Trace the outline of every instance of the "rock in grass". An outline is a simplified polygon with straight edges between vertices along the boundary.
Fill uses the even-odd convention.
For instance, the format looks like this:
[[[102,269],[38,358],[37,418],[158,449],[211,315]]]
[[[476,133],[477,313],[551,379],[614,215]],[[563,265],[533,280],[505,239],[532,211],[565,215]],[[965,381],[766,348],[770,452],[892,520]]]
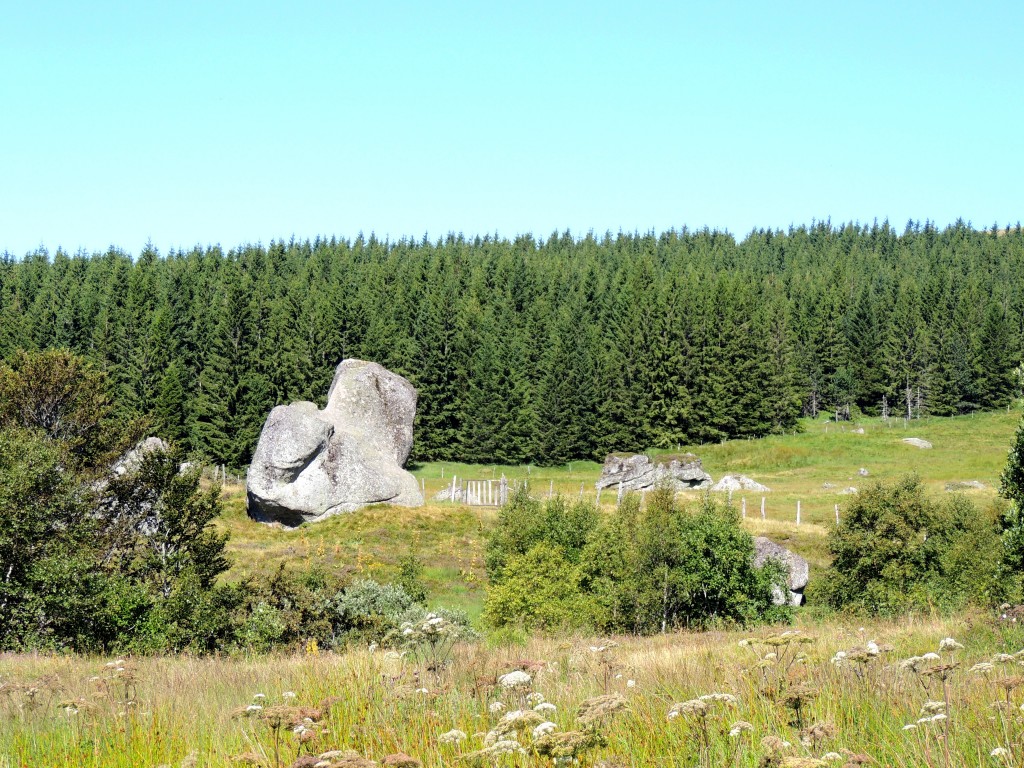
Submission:
[[[712,483],[712,477],[704,471],[700,459],[693,454],[671,455],[660,456],[654,461],[644,454],[614,453],[606,456],[600,477],[595,485],[598,490],[613,486],[620,487],[625,491],[638,491],[651,490],[665,483],[674,490],[689,490],[709,487]]]
[[[920,438],[909,437],[902,439],[902,442],[922,449],[931,449],[933,446],[931,442]]]
[[[777,606],[788,604],[795,606],[801,605],[803,601],[803,592],[809,580],[809,564],[804,558],[765,537],[754,537],[755,552],[753,562],[755,567],[760,568],[770,559],[778,560],[786,567],[788,574],[788,595],[779,593],[773,595],[773,600]]]
[[[969,490],[981,490],[987,487],[979,481],[973,480],[969,480],[967,481],[957,481],[946,483],[945,488],[946,492],[955,492]]]
[[[711,487],[711,491],[752,491],[765,492],[770,491],[770,488],[751,479],[742,475],[724,475],[716,484]]]
[[[277,522],[290,527],[380,502],[409,506],[422,506],[423,498],[415,478],[402,468],[411,450],[417,392],[407,380],[375,363],[347,358],[338,365],[323,411],[309,401],[274,407],[263,427],[247,477],[247,504],[249,516],[261,522]]]

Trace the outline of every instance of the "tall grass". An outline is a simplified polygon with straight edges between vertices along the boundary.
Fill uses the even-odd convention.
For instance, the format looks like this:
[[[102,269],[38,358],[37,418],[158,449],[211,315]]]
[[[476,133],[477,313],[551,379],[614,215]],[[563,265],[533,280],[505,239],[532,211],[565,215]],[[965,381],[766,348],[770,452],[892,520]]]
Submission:
[[[975,663],[1022,650],[1022,630],[977,613],[953,619],[925,618],[863,624],[840,619],[800,626],[789,636],[770,630],[670,635],[653,638],[532,638],[525,647],[458,646],[450,665],[435,671],[417,665],[412,656],[382,650],[259,658],[176,658],[106,659],[10,655],[0,658],[0,766],[228,766],[234,758],[265,766],[290,765],[302,753],[350,750],[375,761],[402,751],[430,767],[474,763],[462,758],[486,747],[485,736],[509,710],[528,708],[541,696],[557,709],[542,712],[562,733],[587,730],[576,715],[581,704],[595,696],[619,694],[627,707],[597,719],[596,729],[607,743],[579,754],[582,765],[812,765],[829,752],[841,757],[834,765],[856,765],[857,755],[891,767],[1024,765],[1021,681],[1005,686],[1020,669],[1020,657],[995,662],[992,671],[970,671]],[[942,638],[955,637],[966,647],[941,653],[941,662],[954,662],[947,683],[900,668],[902,659],[938,651]],[[257,713],[277,707],[318,709],[311,739],[301,744],[291,725],[277,729],[247,708]],[[512,732],[526,753],[476,762],[526,766],[552,764],[531,750],[535,740],[528,727]],[[672,706],[715,693],[736,697],[736,703],[710,702],[705,718],[691,713],[668,719]],[[504,689],[498,677],[514,669],[528,669],[533,681],[525,688]],[[947,701],[944,721],[919,723],[925,701]],[[467,740],[449,745],[439,738],[454,729],[467,733]],[[739,721],[750,723],[752,730],[729,735]],[[1009,750],[1009,758],[990,756],[997,749]],[[838,651],[847,653],[845,662],[833,663]]]

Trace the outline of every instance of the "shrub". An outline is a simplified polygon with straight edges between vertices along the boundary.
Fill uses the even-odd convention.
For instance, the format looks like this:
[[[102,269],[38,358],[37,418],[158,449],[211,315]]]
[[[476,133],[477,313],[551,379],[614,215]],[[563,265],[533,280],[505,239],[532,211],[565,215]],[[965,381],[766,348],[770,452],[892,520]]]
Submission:
[[[722,624],[785,620],[791,615],[788,606],[774,606],[773,591],[785,588],[785,570],[772,562],[762,569],[753,567],[754,539],[742,528],[736,511],[705,496],[701,502],[688,508],[679,506],[671,489],[660,489],[649,495],[647,507],[641,511],[637,498],[628,499],[602,526],[594,536],[583,560],[586,565],[585,582],[603,607],[602,628],[648,633],[682,627],[705,627]]]
[[[536,545],[543,542],[559,548],[570,562],[577,561],[589,536],[598,523],[598,514],[593,505],[585,502],[568,503],[566,499],[560,496],[542,502],[529,497],[526,488],[521,488],[512,494],[508,503],[501,508],[497,525],[488,539],[485,556],[486,569],[492,582],[503,580],[508,561],[513,557],[525,554]]]
[[[560,547],[543,542],[532,547],[527,553],[513,556],[508,562],[504,571],[505,578],[488,591],[483,616],[488,625],[497,628],[513,625],[531,629],[537,628],[549,630],[588,627],[593,621],[592,600],[580,590],[580,571],[567,558]]]
[[[954,496],[939,504],[927,498],[918,477],[908,476],[891,483],[879,483],[860,492],[847,510],[842,523],[833,530],[828,544],[834,561],[822,584],[823,597],[833,606],[891,615],[911,609],[929,607],[951,609],[969,602],[993,603],[1004,599],[1012,585],[998,578],[1001,548],[996,524],[963,496]]]
[[[673,491],[662,489],[648,495],[647,508],[641,509],[638,495],[630,493],[616,512],[599,522],[594,510],[551,504],[544,509],[536,502],[524,500],[502,520],[488,548],[493,574],[484,616],[493,627],[517,625],[547,629],[592,626],[607,631],[657,632],[673,628],[787,619],[791,609],[773,605],[773,590],[784,589],[786,575],[780,566],[753,567],[753,538],[742,529],[736,511],[706,499],[690,510],[677,505]],[[581,521],[580,528],[570,534],[563,522]]]

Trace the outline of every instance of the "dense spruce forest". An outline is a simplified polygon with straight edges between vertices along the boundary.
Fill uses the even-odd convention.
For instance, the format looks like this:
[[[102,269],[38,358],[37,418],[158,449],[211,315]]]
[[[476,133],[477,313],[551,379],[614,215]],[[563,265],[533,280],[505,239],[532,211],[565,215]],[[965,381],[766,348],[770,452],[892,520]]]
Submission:
[[[135,257],[114,248],[100,254],[33,253],[0,261],[0,356],[9,357],[18,349],[69,348],[105,371],[122,414],[147,417],[155,432],[212,461],[240,469],[247,464],[269,409],[300,398],[323,402],[336,364],[346,356],[375,360],[409,378],[420,391],[414,459],[549,464],[625,450],[762,435],[793,428],[800,415],[948,415],[1007,405],[1018,385],[1024,340],[1024,234],[1019,226],[978,231],[961,221],[944,229],[910,222],[901,234],[887,224],[819,224],[782,231],[755,230],[740,242],[728,233],[707,230],[577,237],[555,234],[548,239],[452,236],[433,242],[334,239],[158,253],[149,245]]]

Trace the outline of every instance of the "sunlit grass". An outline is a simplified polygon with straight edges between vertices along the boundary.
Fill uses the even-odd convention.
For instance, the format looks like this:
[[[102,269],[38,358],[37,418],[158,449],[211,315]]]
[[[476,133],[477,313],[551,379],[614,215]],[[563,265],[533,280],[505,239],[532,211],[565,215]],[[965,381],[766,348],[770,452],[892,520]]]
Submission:
[[[732,501],[739,509],[746,500],[746,526],[752,533],[767,535],[809,559],[813,575],[828,565],[826,537],[838,504],[840,513],[851,497],[839,492],[916,471],[930,494],[944,495],[946,483],[976,479],[986,487],[966,494],[980,504],[995,503],[998,482],[1021,411],[1017,409],[955,418],[933,418],[914,421],[867,419],[842,425],[805,420],[796,434],[679,447],[700,456],[707,471],[717,480],[724,474],[744,474],[772,488],[768,493],[734,492]],[[244,488],[230,484],[225,490],[227,512],[220,524],[231,533],[230,549],[236,563],[228,577],[265,574],[283,563],[301,567],[316,565],[338,574],[387,579],[395,577],[400,559],[412,553],[424,561],[426,585],[433,603],[458,606],[477,616],[484,593],[483,545],[497,512],[493,507],[472,507],[433,499],[456,478],[460,481],[507,478],[512,483],[528,483],[532,494],[544,498],[551,492],[575,499],[597,500],[594,484],[600,474],[600,463],[580,461],[557,467],[471,465],[451,462],[427,463],[410,468],[425,485],[427,504],[417,509],[377,506],[288,531],[254,523],[244,513]],[[903,443],[902,437],[927,438],[935,447],[926,451]],[[614,508],[616,492],[609,490],[600,495],[604,510]],[[801,506],[801,526],[795,526],[797,500]],[[761,497],[765,498],[766,522],[760,519]],[[700,493],[682,494],[696,501]]]
[[[940,639],[952,635],[967,647],[942,658],[960,663],[950,676],[948,719],[951,766],[1018,765],[993,762],[989,752],[1001,746],[1017,752],[1023,729],[1019,709],[1024,689],[1011,690],[1008,722],[992,704],[1006,698],[997,681],[1014,675],[1019,663],[1004,663],[991,673],[968,672],[974,663],[1021,650],[1024,638],[1019,628],[978,613],[955,618],[911,617],[895,622],[832,619],[822,624],[802,622],[797,627],[813,643],[740,646],[743,639],[765,640],[780,631],[686,633],[646,638],[559,638],[530,640],[526,646],[489,649],[481,644],[459,646],[450,665],[436,673],[384,651],[252,658],[127,658],[112,669],[104,658],[0,656],[0,764],[15,766],[229,766],[232,757],[250,752],[264,766],[274,766],[272,733],[258,718],[237,716],[247,705],[319,707],[326,698],[337,697],[323,716],[320,735],[305,748],[315,754],[331,749],[350,749],[375,760],[403,751],[429,767],[461,764],[459,756],[484,746],[483,735],[499,718],[488,709],[498,699],[509,709],[524,706],[527,690],[505,691],[494,684],[503,673],[526,666],[532,672],[531,687],[557,708],[544,714],[563,732],[578,728],[576,709],[590,696],[619,693],[628,707],[597,724],[608,745],[583,756],[584,764],[630,765],[755,765],[767,753],[760,741],[772,735],[790,743],[785,756],[811,758],[832,751],[864,754],[883,766],[944,766],[945,756],[934,729],[902,730],[919,719],[923,702],[943,699],[942,683],[899,670],[900,659],[937,651]],[[738,703],[717,705],[710,710],[706,745],[693,718],[665,719],[671,705],[711,693],[735,695]],[[879,656],[841,666],[830,663],[837,651],[867,647],[870,640],[882,647]],[[799,730],[814,722],[834,726],[835,736],[816,746],[801,745]],[[280,735],[280,765],[290,765],[298,754],[298,739],[288,730]],[[797,685],[810,692],[799,724],[785,698]],[[466,743],[443,745],[438,736],[454,728],[469,734]],[[537,766],[552,764],[536,756],[518,756],[502,765]],[[754,727],[741,743],[727,733],[741,719]],[[787,668],[784,660],[800,653],[807,657]],[[533,738],[527,732],[516,736],[528,748]]]

